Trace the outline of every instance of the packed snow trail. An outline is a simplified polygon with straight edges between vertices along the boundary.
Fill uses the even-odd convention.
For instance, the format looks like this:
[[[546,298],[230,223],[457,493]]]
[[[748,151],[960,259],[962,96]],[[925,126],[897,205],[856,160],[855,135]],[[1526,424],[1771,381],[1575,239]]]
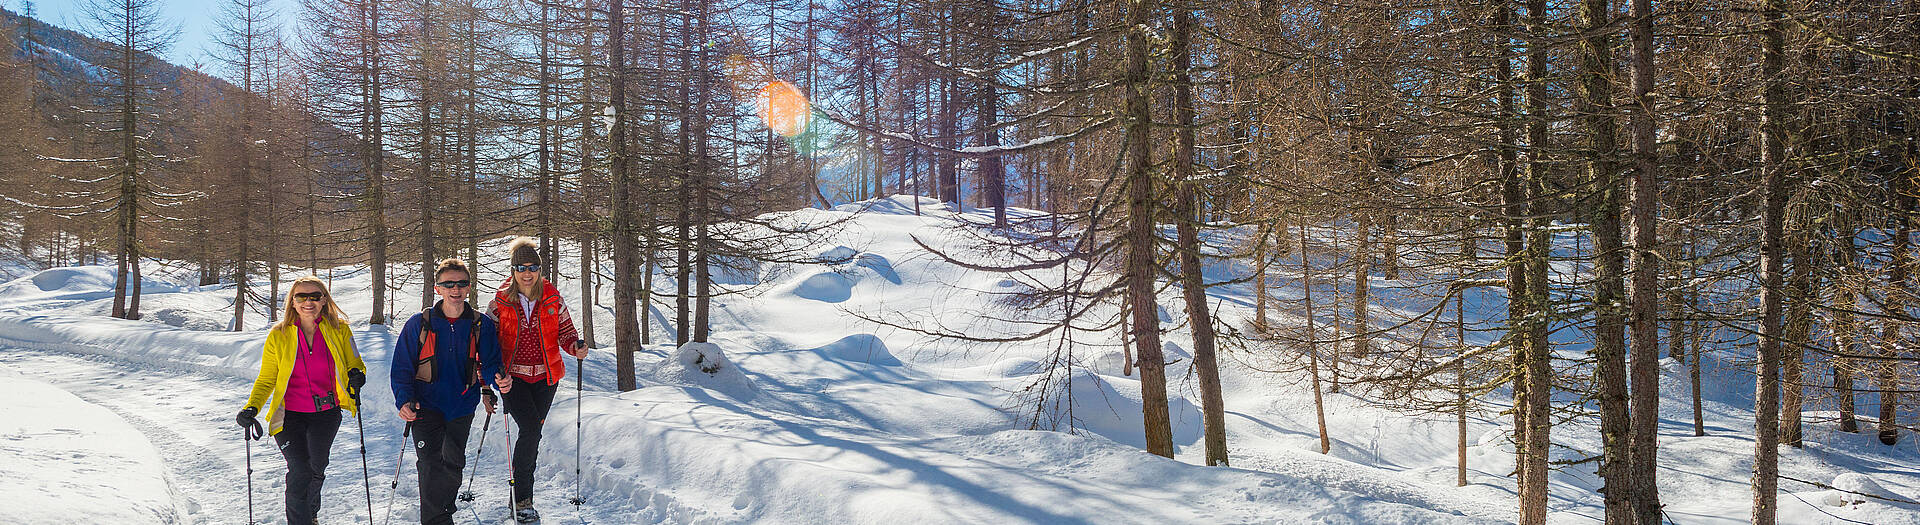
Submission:
[[[245,447],[232,415],[243,402],[252,381],[187,371],[147,368],[65,353],[0,347],[0,374],[34,378],[108,410],[127,421],[158,449],[169,478],[184,500],[187,523],[238,524],[247,523]],[[323,523],[367,523],[366,494],[362,481],[358,433],[351,417],[344,417],[326,474],[320,518]],[[400,443],[401,424],[384,406],[373,406],[364,417],[376,520],[383,517]],[[512,522],[506,509],[506,452],[502,438],[491,437],[482,455],[469,451],[470,463],[478,462],[477,486],[469,487],[477,494],[471,512],[464,503],[457,517],[470,523],[476,512],[488,523]],[[253,511],[258,523],[282,523],[285,461],[275,449],[270,436],[253,443]],[[551,523],[577,523],[573,506],[566,502],[574,491],[571,468],[563,475],[543,457],[543,469],[536,473],[536,501]],[[393,507],[393,523],[417,522],[417,488],[409,456]],[[618,499],[589,496],[584,519],[594,523],[624,523],[632,513]],[[136,523],[105,513],[112,504],[96,495],[91,505],[68,510],[87,510],[86,521],[98,518],[118,523]]]

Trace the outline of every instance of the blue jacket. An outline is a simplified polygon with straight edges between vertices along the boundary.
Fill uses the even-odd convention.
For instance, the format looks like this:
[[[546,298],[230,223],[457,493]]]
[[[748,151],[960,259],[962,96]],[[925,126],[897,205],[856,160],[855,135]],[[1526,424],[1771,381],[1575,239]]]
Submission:
[[[440,313],[440,303],[436,302],[432,308],[410,318],[396,340],[391,367],[390,379],[396,408],[410,401],[418,401],[423,408],[433,409],[449,420],[472,416],[479,401],[481,388],[491,387],[492,379],[500,373],[501,353],[494,321],[469,304],[465,314],[451,321]],[[430,322],[435,336],[434,360],[438,372],[430,384],[416,380],[416,363],[420,354],[422,322]],[[465,384],[468,371],[470,335],[477,326],[479,332],[476,349],[481,361],[479,384]]]

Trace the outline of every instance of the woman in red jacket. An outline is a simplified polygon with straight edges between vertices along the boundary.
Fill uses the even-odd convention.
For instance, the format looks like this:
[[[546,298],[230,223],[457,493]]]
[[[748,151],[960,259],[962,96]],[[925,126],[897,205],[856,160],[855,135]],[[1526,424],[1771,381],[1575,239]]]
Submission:
[[[578,334],[565,304],[554,285],[541,276],[542,264],[535,241],[521,236],[510,243],[512,276],[499,289],[489,307],[489,313],[496,321],[505,369],[515,385],[504,394],[505,411],[518,425],[520,439],[515,443],[512,462],[513,492],[515,518],[523,523],[540,519],[532,501],[532,475],[543,425],[551,406],[558,382],[564,377],[565,369],[562,350],[579,360],[586,356],[586,347]]]

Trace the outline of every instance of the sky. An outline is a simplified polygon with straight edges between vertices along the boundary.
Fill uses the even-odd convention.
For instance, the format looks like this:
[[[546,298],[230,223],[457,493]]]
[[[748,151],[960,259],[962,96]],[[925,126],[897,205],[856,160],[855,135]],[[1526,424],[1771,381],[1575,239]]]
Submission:
[[[159,7],[160,16],[165,23],[175,25],[179,30],[179,37],[170,49],[161,54],[163,58],[174,64],[190,67],[200,64],[202,69],[217,74],[211,58],[217,46],[213,36],[217,29],[216,17],[221,13],[222,5],[232,0],[153,0]],[[87,25],[86,12],[88,4],[98,0],[33,0],[34,16],[42,21],[90,35]],[[275,0],[283,24],[292,19],[297,5],[296,0]],[[17,12],[22,11],[23,0],[4,0],[7,9]]]

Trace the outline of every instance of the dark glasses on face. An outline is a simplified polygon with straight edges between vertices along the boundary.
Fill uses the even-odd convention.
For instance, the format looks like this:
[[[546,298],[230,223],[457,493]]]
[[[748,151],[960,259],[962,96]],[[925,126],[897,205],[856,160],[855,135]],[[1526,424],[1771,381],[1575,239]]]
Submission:
[[[517,272],[536,272],[541,269],[541,265],[536,263],[525,264],[512,266],[512,269]]]
[[[450,280],[437,282],[436,286],[449,289],[460,289],[469,287],[472,282],[469,280]]]
[[[325,294],[322,292],[308,292],[304,293],[294,293],[295,302],[305,303],[303,302],[319,302],[325,300]]]

